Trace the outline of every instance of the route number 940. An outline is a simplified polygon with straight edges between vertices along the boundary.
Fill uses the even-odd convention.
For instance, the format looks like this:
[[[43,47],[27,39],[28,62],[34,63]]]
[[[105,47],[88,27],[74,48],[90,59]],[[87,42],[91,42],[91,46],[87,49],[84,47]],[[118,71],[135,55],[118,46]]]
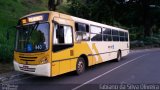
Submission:
[[[35,49],[39,50],[42,49],[42,45],[37,45],[36,44]]]

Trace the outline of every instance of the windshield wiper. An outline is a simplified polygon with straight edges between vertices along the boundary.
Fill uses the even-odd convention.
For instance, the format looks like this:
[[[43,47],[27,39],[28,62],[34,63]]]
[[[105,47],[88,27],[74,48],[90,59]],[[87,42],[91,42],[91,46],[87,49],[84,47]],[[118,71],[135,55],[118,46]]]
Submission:
[[[36,31],[39,25],[39,22],[35,22],[34,24],[26,25],[18,25],[17,24],[16,29],[21,30],[23,31],[21,32],[25,32],[22,34],[26,36],[24,36],[25,43],[24,41],[25,46],[24,47],[26,48],[22,49],[25,51],[23,52],[28,52],[27,46],[28,46],[30,38],[31,38],[32,34],[32,33],[35,29]],[[28,33],[27,34],[27,32],[28,32]]]
[[[25,43],[26,47],[25,45],[26,48],[29,43],[29,40],[31,37],[33,31],[36,30],[37,30],[38,26],[39,26],[39,22],[37,22],[34,24],[33,25],[31,28],[30,32],[27,36],[26,41],[26,45]],[[25,51],[28,52],[28,51],[27,47]]]
[[[33,30],[37,30],[38,26],[39,26],[39,22],[36,22],[32,28],[28,36],[27,37],[27,43],[29,38],[30,38],[33,31]]]

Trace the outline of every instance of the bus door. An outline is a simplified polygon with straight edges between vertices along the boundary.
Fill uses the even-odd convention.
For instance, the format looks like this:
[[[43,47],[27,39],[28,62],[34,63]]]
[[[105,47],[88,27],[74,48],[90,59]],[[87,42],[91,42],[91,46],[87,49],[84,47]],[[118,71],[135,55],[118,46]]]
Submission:
[[[55,76],[56,75],[65,73],[71,71],[72,67],[71,69],[71,62],[72,64],[71,60],[74,56],[74,52],[73,48],[74,44],[73,35],[73,31],[72,27],[73,25],[73,21],[66,19],[58,18],[54,18],[53,25],[53,38],[52,43],[53,41],[52,50],[52,76]]]

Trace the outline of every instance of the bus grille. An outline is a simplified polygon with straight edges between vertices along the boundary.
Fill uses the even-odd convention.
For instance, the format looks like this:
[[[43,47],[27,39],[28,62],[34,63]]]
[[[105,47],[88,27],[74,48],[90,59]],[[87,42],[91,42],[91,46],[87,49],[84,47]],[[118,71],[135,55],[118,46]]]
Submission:
[[[38,64],[37,59],[37,57],[29,57],[19,56],[20,62],[22,62],[22,64]]]

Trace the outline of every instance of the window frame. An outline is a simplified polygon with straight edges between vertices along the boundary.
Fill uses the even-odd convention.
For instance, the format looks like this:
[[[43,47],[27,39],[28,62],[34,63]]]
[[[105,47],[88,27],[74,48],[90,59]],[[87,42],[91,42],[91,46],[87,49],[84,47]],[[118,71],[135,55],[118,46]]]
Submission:
[[[119,35],[120,39],[121,42],[125,42],[125,32],[123,31],[119,31]],[[120,34],[124,33],[123,34],[123,35]],[[123,37],[123,41],[122,39]]]
[[[71,48],[74,46],[74,33],[73,35],[74,31],[73,33],[73,27],[71,25],[61,24],[60,24],[56,22],[51,23],[53,24],[52,30],[53,28],[52,37],[52,52],[58,52],[66,49]],[[63,43],[64,44],[54,44],[54,37],[55,29],[54,31],[55,24],[58,24],[58,28],[60,26],[69,26],[71,28],[72,38],[72,43],[71,44],[67,44]],[[58,46],[62,47],[60,46],[71,45],[68,47],[57,50],[54,49],[55,45],[57,46],[60,45]]]
[[[129,32],[125,32],[125,37],[124,35],[125,39],[124,41],[127,42],[129,41]]]
[[[113,41],[112,34],[112,29],[110,28],[103,27],[102,30],[102,36],[103,34],[102,38],[103,36],[103,41],[111,41],[109,42]],[[103,33],[103,30],[107,30],[106,29],[110,30],[110,34],[107,34]],[[110,36],[111,40],[104,40],[104,36],[108,36],[106,37]]]
[[[75,39],[76,41],[79,41],[77,40],[77,34],[78,32],[84,34],[85,33],[85,34],[89,34],[89,37],[88,37],[89,39],[83,39],[83,36],[82,36],[82,40],[80,40],[80,41],[90,41],[90,25],[89,24],[83,23],[82,22],[75,22],[74,26],[75,25]],[[85,24],[87,26],[85,27],[85,31],[79,31],[79,30],[77,30],[76,24]],[[87,27],[88,27],[88,28]],[[87,30],[88,29],[88,30]]]
[[[77,23],[82,24],[86,24],[84,25],[88,26],[88,32],[87,30],[87,26],[86,29],[85,33],[86,32],[89,33],[90,29],[90,25],[85,23],[79,22],[75,22],[75,32],[85,32],[84,31],[77,31],[76,24],[79,24]]]
[[[16,49],[18,44],[18,42],[17,41],[19,36],[17,34],[18,34],[18,30],[16,30],[16,35],[15,40],[16,41],[14,47],[14,51],[24,53],[32,53],[41,52],[45,52],[49,50],[50,48],[50,39],[51,41],[50,36],[50,29],[52,28],[50,22],[44,21],[46,22],[39,22],[39,24],[43,24],[47,23],[49,28],[48,31],[48,49],[40,51],[29,52],[21,51],[20,51]],[[33,23],[29,23],[22,25],[19,26],[25,26],[35,24],[35,22],[31,22]]]
[[[117,42],[119,42],[120,41],[119,30],[113,29],[112,30],[112,41]],[[114,31],[118,32],[115,34],[113,34],[113,30]],[[114,37],[116,37],[116,40],[114,40]]]
[[[101,26],[93,25],[91,23],[90,27],[90,34],[102,34],[102,27]],[[92,33],[91,30],[92,32],[91,27],[91,26],[97,27],[101,28],[101,33]]]
[[[90,33],[90,41],[96,42],[95,41],[102,42],[103,40],[103,35],[102,31],[103,27],[95,25],[92,25],[91,23],[90,27],[90,31],[89,35]],[[101,39],[102,37],[101,41],[95,40],[96,41],[91,40],[92,39],[91,36],[92,34],[101,35]],[[102,30],[101,31],[100,33],[92,33],[91,27],[93,27],[91,26],[98,27]]]

